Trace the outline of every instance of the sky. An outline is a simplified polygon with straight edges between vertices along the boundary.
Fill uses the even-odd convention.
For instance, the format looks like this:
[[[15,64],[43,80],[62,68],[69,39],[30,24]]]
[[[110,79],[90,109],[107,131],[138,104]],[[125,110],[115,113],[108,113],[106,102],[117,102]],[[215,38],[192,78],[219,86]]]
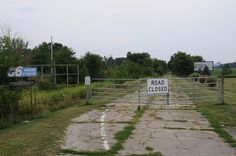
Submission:
[[[61,43],[72,48],[76,52],[76,56],[79,57],[83,55],[88,51],[98,54],[102,56],[125,57],[128,51],[135,52],[148,52],[153,57],[168,61],[173,54],[178,51],[182,51],[192,55],[201,55],[205,60],[225,63],[232,62],[236,62],[236,0],[0,0],[0,26],[10,25],[12,30],[29,42],[31,48],[45,41],[50,43],[50,36],[53,36],[53,41]]]

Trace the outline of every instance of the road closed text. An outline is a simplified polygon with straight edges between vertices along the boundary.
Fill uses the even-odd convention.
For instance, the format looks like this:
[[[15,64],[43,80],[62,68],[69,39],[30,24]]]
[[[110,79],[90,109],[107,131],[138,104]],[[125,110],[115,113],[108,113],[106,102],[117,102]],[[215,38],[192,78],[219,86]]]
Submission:
[[[168,93],[168,79],[148,79],[147,84],[148,88],[146,89],[148,89],[148,93],[151,94],[155,93],[160,94],[164,94]]]

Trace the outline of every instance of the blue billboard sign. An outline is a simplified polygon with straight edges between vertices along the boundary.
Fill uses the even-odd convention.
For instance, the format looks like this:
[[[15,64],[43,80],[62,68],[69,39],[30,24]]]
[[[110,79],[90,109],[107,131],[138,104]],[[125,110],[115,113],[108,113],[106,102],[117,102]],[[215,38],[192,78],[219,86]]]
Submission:
[[[24,67],[18,66],[20,67],[11,67],[8,71],[7,76],[10,77],[35,77],[37,74],[37,68],[35,67]]]

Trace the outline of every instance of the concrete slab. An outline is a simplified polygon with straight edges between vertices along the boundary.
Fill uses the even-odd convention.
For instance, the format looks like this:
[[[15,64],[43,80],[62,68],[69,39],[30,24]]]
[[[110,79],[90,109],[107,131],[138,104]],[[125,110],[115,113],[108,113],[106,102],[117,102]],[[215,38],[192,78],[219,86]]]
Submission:
[[[64,139],[65,141],[63,145],[60,147],[63,149],[68,149],[78,151],[98,151],[105,150],[104,145],[104,144],[101,133],[101,124],[99,123],[81,123],[77,124],[71,124],[67,129],[66,134]],[[105,133],[107,142],[109,147],[115,144],[117,140],[114,140],[114,134],[123,129],[126,125],[127,124],[114,124],[106,123],[105,128]]]
[[[163,105],[158,105],[155,101],[143,115],[137,124],[132,136],[123,144],[124,149],[120,150],[118,155],[122,156],[132,154],[147,154],[151,152],[160,152],[166,156],[232,156],[236,155],[236,151],[226,143],[213,131],[208,121],[199,112],[195,111],[195,107],[191,101],[185,101],[185,103],[181,103],[177,93],[172,92],[176,97],[175,99],[171,99],[170,102],[176,104],[167,106],[165,101],[162,101]],[[122,131],[127,124],[126,122],[130,122],[135,114],[138,104],[130,103],[110,103],[99,109],[94,110],[72,119],[72,123],[67,129],[63,145],[61,145],[61,149],[69,149],[77,151],[98,151],[107,150],[116,143],[114,136],[117,132]],[[127,98],[131,101],[134,102],[133,96],[128,95],[122,98]],[[117,101],[121,100],[128,101],[121,98]],[[157,98],[153,100],[159,100]]]
[[[132,136],[126,141],[124,145],[124,149],[118,155],[140,154],[150,154],[150,149],[154,149],[151,152],[160,152],[166,156],[219,156],[233,156],[236,154],[234,149],[231,148],[228,144],[224,143],[223,139],[218,136],[215,132],[211,131],[212,128],[209,126],[209,122],[198,112],[195,110],[155,110],[147,110],[137,125]]]
[[[128,122],[130,122],[135,114],[136,109],[134,109],[134,105],[128,104],[129,103],[117,104],[111,103],[99,109],[96,109],[86,113],[73,119],[72,120],[72,124],[67,128],[63,143],[61,146],[62,149],[68,149],[76,151],[98,151],[109,150],[111,146],[113,146],[116,142],[114,135],[118,132],[122,130],[126,126]]]

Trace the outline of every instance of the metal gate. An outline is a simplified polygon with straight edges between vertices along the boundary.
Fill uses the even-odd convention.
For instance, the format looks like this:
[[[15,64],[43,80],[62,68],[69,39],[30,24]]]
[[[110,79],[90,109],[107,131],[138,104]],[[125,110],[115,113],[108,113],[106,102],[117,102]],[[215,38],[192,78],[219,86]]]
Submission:
[[[137,79],[115,79],[93,78],[92,81],[90,91],[90,102],[97,101],[109,103],[133,103],[139,105],[145,104],[168,105],[187,105],[195,103],[201,103],[208,102],[219,103],[221,93],[221,89],[220,80],[214,77],[188,77],[184,78],[174,77],[168,77],[169,87],[169,93],[160,95],[161,94],[147,94],[147,78]]]

